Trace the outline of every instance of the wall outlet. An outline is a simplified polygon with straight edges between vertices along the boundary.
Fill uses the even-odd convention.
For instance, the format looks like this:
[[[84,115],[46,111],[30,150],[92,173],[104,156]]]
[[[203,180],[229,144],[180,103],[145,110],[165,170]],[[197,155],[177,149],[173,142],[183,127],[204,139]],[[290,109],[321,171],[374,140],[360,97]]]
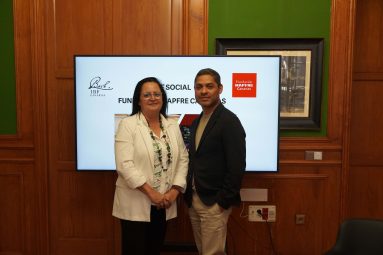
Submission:
[[[258,222],[275,222],[276,220],[276,206],[272,205],[249,205],[249,215],[248,219],[249,221]]]
[[[306,215],[304,214],[296,214],[295,217],[295,222],[297,225],[301,225],[305,224],[305,219]]]

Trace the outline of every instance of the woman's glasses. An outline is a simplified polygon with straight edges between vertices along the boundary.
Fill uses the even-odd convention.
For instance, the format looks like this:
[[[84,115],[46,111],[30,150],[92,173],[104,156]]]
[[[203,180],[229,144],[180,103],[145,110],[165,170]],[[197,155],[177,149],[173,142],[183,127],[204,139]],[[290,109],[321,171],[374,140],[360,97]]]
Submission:
[[[142,95],[144,99],[151,99],[149,98],[154,97],[156,99],[157,99],[161,98],[162,94],[163,93],[159,93],[155,92],[156,93],[145,93]]]

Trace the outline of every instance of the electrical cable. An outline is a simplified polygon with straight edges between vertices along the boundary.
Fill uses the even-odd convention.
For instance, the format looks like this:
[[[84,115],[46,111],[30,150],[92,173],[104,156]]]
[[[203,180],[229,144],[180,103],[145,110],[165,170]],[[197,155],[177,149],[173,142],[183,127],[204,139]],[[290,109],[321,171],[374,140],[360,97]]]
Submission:
[[[240,203],[242,204],[242,208],[239,216],[241,217],[239,218],[243,218],[248,217],[248,214],[245,214],[244,216],[243,212],[244,214],[245,204],[244,202]]]
[[[267,217],[263,215],[261,210],[259,208],[257,211],[258,215],[262,217],[262,219],[264,219],[267,225],[269,233],[270,242],[272,250],[272,255],[278,255],[275,249],[274,243],[272,235],[271,227],[270,223],[267,219]]]

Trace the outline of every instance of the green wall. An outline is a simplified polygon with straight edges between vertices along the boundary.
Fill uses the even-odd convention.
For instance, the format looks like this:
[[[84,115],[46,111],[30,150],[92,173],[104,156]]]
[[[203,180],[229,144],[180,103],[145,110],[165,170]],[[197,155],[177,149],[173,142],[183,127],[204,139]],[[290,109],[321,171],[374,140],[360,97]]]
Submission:
[[[12,6],[12,0],[0,0],[0,117],[0,134],[16,134],[17,130],[15,83],[14,49],[13,19]]]
[[[327,123],[327,102],[328,80],[329,45],[331,0],[209,0],[208,48],[210,56],[215,54],[215,38],[324,38],[324,56],[322,96],[322,106],[321,131],[285,131],[281,132],[281,136],[325,136]]]

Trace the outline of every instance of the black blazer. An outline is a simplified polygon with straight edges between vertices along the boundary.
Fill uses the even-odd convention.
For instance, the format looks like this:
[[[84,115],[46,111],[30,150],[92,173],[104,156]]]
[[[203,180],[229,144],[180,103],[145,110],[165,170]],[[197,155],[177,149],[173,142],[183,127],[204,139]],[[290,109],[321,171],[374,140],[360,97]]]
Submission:
[[[193,175],[196,190],[202,202],[209,206],[217,203],[223,208],[228,209],[231,205],[240,205],[240,190],[242,179],[246,165],[246,153],[245,132],[237,116],[221,104],[219,104],[214,111],[211,116],[202,135],[197,152],[195,149],[195,134],[202,114],[191,124],[191,136],[189,152],[189,167],[187,189],[184,196],[187,204],[190,208],[192,201],[192,181]]]

